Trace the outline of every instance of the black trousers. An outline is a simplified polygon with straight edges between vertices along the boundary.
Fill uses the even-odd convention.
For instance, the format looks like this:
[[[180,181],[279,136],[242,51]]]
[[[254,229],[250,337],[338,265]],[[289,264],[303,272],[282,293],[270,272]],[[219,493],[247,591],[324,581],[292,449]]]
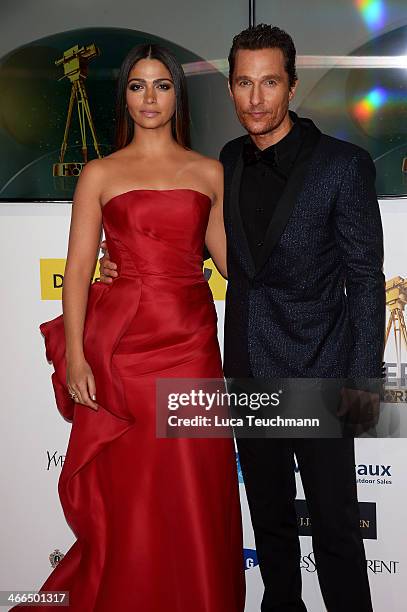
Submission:
[[[255,537],[259,565],[265,589],[260,612],[307,612],[301,596],[300,546],[294,501],[296,497],[294,458],[295,454],[300,472],[312,526],[312,539],[319,582],[323,598],[328,612],[372,612],[372,608],[363,541],[360,529],[360,518],[356,487],[354,439],[350,438],[336,439],[249,439],[239,438],[237,443]]]

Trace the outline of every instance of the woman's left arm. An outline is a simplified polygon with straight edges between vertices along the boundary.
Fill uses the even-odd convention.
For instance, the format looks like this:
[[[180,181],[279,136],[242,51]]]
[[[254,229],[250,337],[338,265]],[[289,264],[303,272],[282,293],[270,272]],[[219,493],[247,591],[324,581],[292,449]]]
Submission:
[[[217,269],[224,278],[227,278],[226,236],[225,232],[223,214],[223,198],[224,186],[223,167],[221,163],[216,160],[211,160],[211,174],[214,196],[212,204],[205,239],[206,246]]]

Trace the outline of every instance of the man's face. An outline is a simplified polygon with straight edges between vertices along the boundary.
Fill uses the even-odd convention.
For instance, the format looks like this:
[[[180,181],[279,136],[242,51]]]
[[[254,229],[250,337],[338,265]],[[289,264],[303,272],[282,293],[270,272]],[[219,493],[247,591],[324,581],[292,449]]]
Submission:
[[[272,132],[280,125],[287,115],[289,104],[295,93],[296,84],[290,90],[288,73],[286,72],[283,52],[277,48],[272,49],[250,50],[241,49],[237,50],[232,84],[229,88],[239,121],[248,132],[253,135],[260,135]]]

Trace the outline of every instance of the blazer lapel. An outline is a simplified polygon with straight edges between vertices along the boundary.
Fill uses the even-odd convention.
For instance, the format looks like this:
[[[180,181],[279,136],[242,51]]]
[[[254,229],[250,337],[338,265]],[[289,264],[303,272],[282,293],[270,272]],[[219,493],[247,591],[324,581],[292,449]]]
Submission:
[[[321,132],[312,121],[305,119],[297,119],[301,122],[304,129],[304,139],[285,188],[281,196],[267,230],[262,251],[255,273],[257,275],[268,259],[281,236],[292,213],[297,199],[302,189],[305,177],[309,168],[312,155],[321,136]]]
[[[243,147],[242,145],[232,176],[230,192],[230,216],[232,225],[237,239],[232,248],[237,248],[241,253],[242,262],[249,276],[253,276],[255,272],[255,264],[250,249],[240,212],[239,195],[243,169]]]

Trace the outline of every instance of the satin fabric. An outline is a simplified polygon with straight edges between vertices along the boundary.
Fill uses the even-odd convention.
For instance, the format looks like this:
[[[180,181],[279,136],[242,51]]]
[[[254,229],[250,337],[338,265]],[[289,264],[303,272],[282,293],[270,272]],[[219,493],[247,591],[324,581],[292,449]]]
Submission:
[[[209,196],[192,189],[147,190],[137,189],[113,197],[102,209],[105,234],[110,257],[118,266],[118,277],[110,284],[93,283],[90,287],[84,331],[84,353],[95,377],[98,411],[72,401],[67,391],[63,315],[40,325],[45,341],[47,359],[55,365],[52,380],[58,410],[72,425],[67,452],[57,488],[65,516],[77,539],[40,589],[70,591],[70,610],[77,612],[242,612],[244,608],[244,579],[241,518],[234,447],[232,438],[215,439],[207,438],[157,439],[156,435],[155,378],[223,377],[217,335],[217,318],[211,292],[202,272],[202,253],[211,204]]]

